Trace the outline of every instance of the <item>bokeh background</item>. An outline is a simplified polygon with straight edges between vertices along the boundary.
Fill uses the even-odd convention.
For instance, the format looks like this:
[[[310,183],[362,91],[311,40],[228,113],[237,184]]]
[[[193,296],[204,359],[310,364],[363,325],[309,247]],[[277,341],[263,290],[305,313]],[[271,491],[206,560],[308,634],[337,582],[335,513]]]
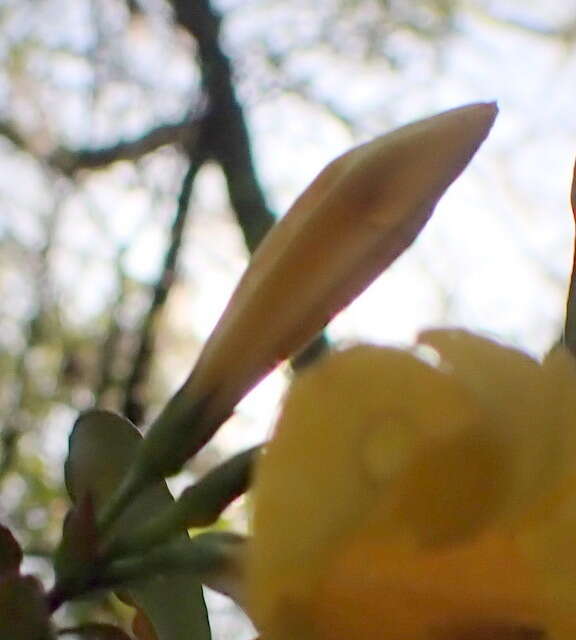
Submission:
[[[468,102],[497,100],[501,111],[493,132],[468,169],[437,207],[436,214],[415,244],[326,331],[334,346],[365,339],[384,344],[409,344],[420,329],[438,325],[461,325],[542,355],[560,336],[572,256],[573,230],[569,191],[576,140],[576,0],[13,0],[0,0],[0,521],[15,528],[33,569],[45,574],[44,560],[58,539],[67,504],[62,489],[67,437],[78,411],[97,405],[127,414],[137,425],[145,425],[185,378],[253,250],[272,223],[325,164],[351,146],[408,121]],[[224,457],[267,437],[290,371],[287,366],[259,386],[186,473],[196,477]],[[216,639],[251,637],[248,625],[226,600],[209,595]],[[221,526],[245,527],[241,503],[228,512]],[[122,615],[116,603],[98,603],[102,620]],[[83,605],[64,614],[81,620],[87,609]]]

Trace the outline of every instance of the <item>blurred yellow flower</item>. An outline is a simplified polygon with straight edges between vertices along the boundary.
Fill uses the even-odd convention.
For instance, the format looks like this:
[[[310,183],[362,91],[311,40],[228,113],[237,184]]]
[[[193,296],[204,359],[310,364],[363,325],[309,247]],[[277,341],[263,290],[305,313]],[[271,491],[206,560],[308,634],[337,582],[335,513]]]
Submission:
[[[562,348],[551,353],[541,364],[522,353],[464,331],[438,330],[424,333],[412,352],[362,345],[328,357],[296,380],[287,398],[275,434],[259,464],[255,488],[254,536],[248,564],[249,608],[265,640],[525,640],[539,638],[566,640],[576,638],[576,496],[575,487],[576,364]]]

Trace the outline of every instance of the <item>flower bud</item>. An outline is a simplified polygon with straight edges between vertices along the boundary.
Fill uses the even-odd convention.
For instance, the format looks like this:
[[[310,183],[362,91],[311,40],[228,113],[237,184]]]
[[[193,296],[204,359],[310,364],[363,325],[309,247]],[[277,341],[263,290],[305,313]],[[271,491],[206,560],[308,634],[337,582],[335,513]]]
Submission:
[[[351,150],[328,165],[296,201],[283,219],[271,230],[255,253],[188,379],[152,427],[143,445],[140,466],[149,468],[152,474],[165,475],[176,472],[186,460],[205,443],[247,392],[279,363],[304,346],[339,311],[357,296],[412,243],[429,218],[439,198],[465,167],[489,132],[498,111],[494,103],[478,103],[454,109],[408,125]]]

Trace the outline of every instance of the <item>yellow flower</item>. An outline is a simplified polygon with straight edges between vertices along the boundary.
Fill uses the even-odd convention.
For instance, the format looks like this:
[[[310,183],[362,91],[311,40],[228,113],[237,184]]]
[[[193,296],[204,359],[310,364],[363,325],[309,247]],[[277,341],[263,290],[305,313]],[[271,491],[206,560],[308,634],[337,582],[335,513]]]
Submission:
[[[463,331],[436,330],[419,337],[428,357],[424,359],[422,345],[411,352],[363,345],[332,355],[297,379],[289,393],[274,436],[256,471],[254,534],[249,561],[249,608],[265,640],[525,640],[544,637],[556,640],[576,638],[576,495],[574,488],[576,405],[576,366],[566,351],[558,350],[539,363],[520,352]]]

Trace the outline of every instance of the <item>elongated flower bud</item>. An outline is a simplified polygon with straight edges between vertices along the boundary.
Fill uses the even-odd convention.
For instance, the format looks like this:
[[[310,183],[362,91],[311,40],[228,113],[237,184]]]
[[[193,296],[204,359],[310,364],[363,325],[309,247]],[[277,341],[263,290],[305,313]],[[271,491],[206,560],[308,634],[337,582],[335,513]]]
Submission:
[[[345,153],[330,164],[300,197],[279,224],[273,228],[255,254],[204,349],[191,375],[153,426],[141,450],[140,465],[158,476],[176,472],[187,458],[195,452],[230,414],[239,400],[280,362],[302,347],[339,311],[360,293],[411,244],[429,218],[439,198],[467,164],[490,130],[497,112],[495,104],[481,103],[461,107],[403,127]]]

